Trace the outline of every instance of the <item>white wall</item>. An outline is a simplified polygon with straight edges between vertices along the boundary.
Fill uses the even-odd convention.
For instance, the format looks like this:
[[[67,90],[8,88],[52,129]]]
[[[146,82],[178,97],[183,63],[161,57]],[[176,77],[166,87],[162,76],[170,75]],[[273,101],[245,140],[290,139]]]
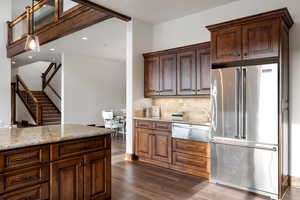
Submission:
[[[40,62],[37,62],[23,66],[17,68],[17,73],[24,81],[30,90],[35,91],[41,91],[42,89],[42,81],[41,77],[42,73],[44,73],[49,66],[50,63],[48,62],[38,61]]]
[[[0,102],[0,123],[6,124],[10,124],[11,118],[11,85],[10,87],[11,79],[11,68],[10,59],[7,58],[6,54],[7,32],[7,28],[6,21],[12,20],[11,19],[11,0],[1,0],[0,3],[0,48]]]
[[[144,98],[144,67],[143,69],[144,62],[143,58],[142,53],[149,52],[152,47],[152,36],[153,26],[151,25],[135,19],[128,23],[127,28],[127,64],[126,68],[127,72],[127,81],[126,85],[127,91],[126,101],[127,103],[127,128],[126,149],[126,153],[132,154],[134,149],[133,144],[134,129],[133,122],[133,112],[134,103]]]
[[[290,146],[291,150],[291,164],[290,175],[300,177],[300,161],[299,157],[300,147],[300,112],[297,111],[300,106],[300,78],[299,80],[300,74],[300,41],[299,37],[300,33],[300,4],[299,0],[241,0],[226,5],[188,16],[161,24],[154,26],[154,33],[153,50],[159,50],[171,48],[202,42],[209,41],[210,39],[210,33],[205,27],[205,26],[217,23],[251,15],[280,8],[287,7],[289,10],[295,22],[295,23],[290,33],[290,65],[291,69],[290,74],[290,112],[291,134]]]
[[[34,120],[30,114],[22,101],[17,94],[16,99],[16,121],[20,122],[24,120],[27,121],[28,121],[29,124],[36,124]]]
[[[106,109],[124,109],[126,104],[125,102],[126,90],[125,79],[126,81],[126,64],[122,62],[110,60],[70,54],[65,53],[63,57],[62,75],[63,83],[63,101],[62,105],[63,115],[63,123],[73,123],[86,125],[91,123],[99,125],[104,125],[101,112]]]

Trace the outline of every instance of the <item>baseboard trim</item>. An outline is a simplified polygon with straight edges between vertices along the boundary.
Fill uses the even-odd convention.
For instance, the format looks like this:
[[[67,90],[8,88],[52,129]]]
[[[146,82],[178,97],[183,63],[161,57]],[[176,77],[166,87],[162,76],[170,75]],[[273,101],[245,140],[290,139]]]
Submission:
[[[135,154],[125,153],[125,161],[131,161],[129,162],[137,160],[137,156]]]
[[[291,187],[293,187],[300,188],[300,178],[296,177],[290,176],[290,183]]]

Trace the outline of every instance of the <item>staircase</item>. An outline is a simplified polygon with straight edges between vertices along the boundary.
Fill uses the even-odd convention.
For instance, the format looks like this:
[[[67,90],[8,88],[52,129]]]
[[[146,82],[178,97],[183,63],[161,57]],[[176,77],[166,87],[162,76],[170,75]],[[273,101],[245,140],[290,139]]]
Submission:
[[[30,114],[36,123],[36,125],[52,125],[61,124],[61,112],[51,100],[44,91],[45,87],[49,87],[54,94],[61,100],[61,98],[57,92],[53,88],[50,84],[50,82],[61,66],[61,65],[57,66],[55,63],[51,63],[46,72],[42,74],[42,79],[43,91],[31,91],[19,75],[16,76],[16,82],[14,90],[15,94],[19,96],[22,101]],[[47,78],[48,73],[50,78]],[[53,73],[50,72],[52,68]]]
[[[61,122],[61,113],[55,105],[43,91],[32,91],[33,96],[37,99],[38,103],[42,106],[42,125],[49,125],[60,124]],[[36,113],[36,107],[34,103],[34,102],[31,101],[33,100],[29,101],[30,109],[34,112],[32,113]]]

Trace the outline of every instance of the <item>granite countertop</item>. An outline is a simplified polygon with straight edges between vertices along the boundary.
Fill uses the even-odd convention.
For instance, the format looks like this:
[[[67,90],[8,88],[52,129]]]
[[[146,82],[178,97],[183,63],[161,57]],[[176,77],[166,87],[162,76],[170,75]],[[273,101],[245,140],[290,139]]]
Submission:
[[[139,117],[134,117],[134,119],[138,120],[142,120],[157,121],[163,122],[178,123],[185,124],[198,125],[205,126],[209,126],[212,124],[209,122],[199,122],[187,120],[179,121],[175,121],[170,118],[158,118],[154,117],[156,118]]]
[[[25,147],[30,146],[45,144],[53,143],[71,140],[75,139],[86,138],[95,136],[108,135],[112,133],[113,131],[109,129],[91,127],[80,125],[75,125],[67,124],[65,125],[53,125],[36,127],[24,128],[0,128],[0,151]]]

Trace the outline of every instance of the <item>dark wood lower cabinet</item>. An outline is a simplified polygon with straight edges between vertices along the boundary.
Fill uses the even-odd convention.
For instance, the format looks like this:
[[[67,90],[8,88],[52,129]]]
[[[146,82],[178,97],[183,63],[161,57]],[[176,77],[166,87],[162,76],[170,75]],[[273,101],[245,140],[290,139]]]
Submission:
[[[158,161],[167,163],[171,163],[172,159],[171,142],[171,136],[170,132],[154,130],[153,132],[152,139],[152,159]]]
[[[87,200],[97,200],[108,199],[111,195],[111,162],[110,151],[108,150],[104,152],[95,152],[85,155],[84,160],[84,199]]]
[[[40,184],[25,188],[1,195],[0,198],[2,200],[48,200],[49,198],[49,183],[42,183],[44,184]]]
[[[84,195],[83,186],[84,181],[83,178],[83,163],[83,157],[75,157],[75,158],[58,161],[51,164],[51,199],[54,200],[83,200],[83,193]]]
[[[111,198],[111,145],[110,136],[107,135],[58,143],[48,145],[44,145],[36,147],[28,147],[20,149],[0,152],[0,181],[0,200],[92,200],[107,200]]]
[[[160,122],[147,121],[141,120],[136,120],[135,139],[135,154],[138,156],[139,160],[145,162],[159,166],[173,169],[182,172],[210,179],[211,169],[211,151],[210,144],[205,142],[200,142],[180,139],[176,139],[171,137],[171,127],[172,123]]]

